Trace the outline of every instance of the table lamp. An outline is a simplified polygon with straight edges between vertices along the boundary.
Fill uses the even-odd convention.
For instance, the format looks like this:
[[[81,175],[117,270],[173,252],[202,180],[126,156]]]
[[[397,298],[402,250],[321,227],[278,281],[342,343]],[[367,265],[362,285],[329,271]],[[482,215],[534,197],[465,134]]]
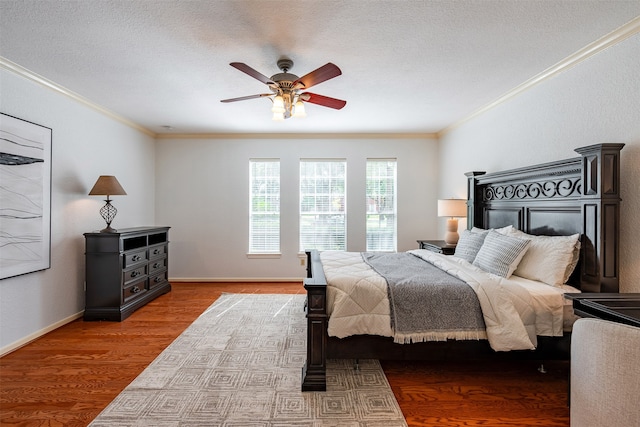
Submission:
[[[89,193],[89,195],[97,195],[106,196],[105,205],[100,209],[100,213],[106,223],[107,227],[99,231],[102,233],[108,233],[117,232],[117,230],[110,227],[110,225],[117,213],[117,209],[111,204],[110,196],[115,195],[125,195],[127,194],[118,181],[115,176],[100,176]]]
[[[454,245],[458,243],[459,235],[457,231],[458,227],[458,217],[466,217],[467,211],[466,200],[462,199],[443,199],[438,201],[438,217],[448,217],[447,222],[447,231],[444,238],[445,242],[450,245]]]

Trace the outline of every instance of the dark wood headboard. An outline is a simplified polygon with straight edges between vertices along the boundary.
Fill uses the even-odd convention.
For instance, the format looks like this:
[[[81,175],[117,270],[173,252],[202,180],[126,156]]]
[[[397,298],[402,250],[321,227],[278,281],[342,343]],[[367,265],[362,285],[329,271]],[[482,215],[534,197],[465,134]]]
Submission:
[[[569,283],[585,292],[619,292],[620,176],[620,152],[625,144],[599,144],[575,149],[580,157],[494,173],[468,172],[468,227],[495,228],[511,225],[527,233],[537,235],[569,235],[579,233],[581,242],[580,261]]]

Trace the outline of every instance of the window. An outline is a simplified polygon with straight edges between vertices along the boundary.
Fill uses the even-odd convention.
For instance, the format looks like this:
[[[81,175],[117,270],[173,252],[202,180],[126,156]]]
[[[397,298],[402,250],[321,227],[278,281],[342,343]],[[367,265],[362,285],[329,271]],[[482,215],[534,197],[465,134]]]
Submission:
[[[373,159],[367,160],[366,175],[366,251],[396,251],[397,241],[396,166],[396,159]]]
[[[249,253],[280,253],[280,160],[250,160],[250,210]]]
[[[300,160],[300,249],[337,250],[346,250],[346,160]]]

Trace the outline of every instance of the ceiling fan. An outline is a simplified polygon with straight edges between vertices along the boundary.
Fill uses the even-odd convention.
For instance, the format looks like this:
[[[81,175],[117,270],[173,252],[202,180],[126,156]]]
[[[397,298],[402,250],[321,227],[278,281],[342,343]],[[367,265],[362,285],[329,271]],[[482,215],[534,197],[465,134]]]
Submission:
[[[226,103],[264,97],[268,97],[273,103],[272,109],[273,115],[273,120],[283,120],[290,117],[306,117],[304,102],[315,104],[339,110],[346,106],[346,101],[317,94],[303,91],[313,86],[343,74],[336,65],[329,63],[301,77],[295,75],[288,72],[293,66],[293,60],[286,58],[282,58],[277,61],[277,66],[283,72],[275,74],[269,78],[244,63],[236,62],[230,63],[230,65],[269,86],[271,93],[265,93],[221,100],[221,102]]]

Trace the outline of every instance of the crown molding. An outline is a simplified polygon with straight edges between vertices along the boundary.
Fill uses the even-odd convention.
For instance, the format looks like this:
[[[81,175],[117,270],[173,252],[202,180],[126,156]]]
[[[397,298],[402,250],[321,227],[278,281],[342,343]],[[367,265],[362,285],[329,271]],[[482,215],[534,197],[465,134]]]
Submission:
[[[521,84],[512,89],[497,99],[472,113],[468,116],[448,126],[437,133],[438,138],[455,129],[465,123],[481,115],[499,105],[510,100],[540,83],[550,79],[599,53],[604,50],[625,40],[640,32],[640,15],[632,20],[608,34],[593,42],[571,55]]]
[[[12,72],[15,74],[32,81],[56,92],[66,96],[121,123],[133,128],[147,135],[156,138],[156,133],[101,106],[74,92],[9,60],[0,56],[0,67]]]
[[[277,139],[281,140],[285,139],[289,140],[302,139],[438,139],[438,133],[160,133],[156,135],[156,139]]]

